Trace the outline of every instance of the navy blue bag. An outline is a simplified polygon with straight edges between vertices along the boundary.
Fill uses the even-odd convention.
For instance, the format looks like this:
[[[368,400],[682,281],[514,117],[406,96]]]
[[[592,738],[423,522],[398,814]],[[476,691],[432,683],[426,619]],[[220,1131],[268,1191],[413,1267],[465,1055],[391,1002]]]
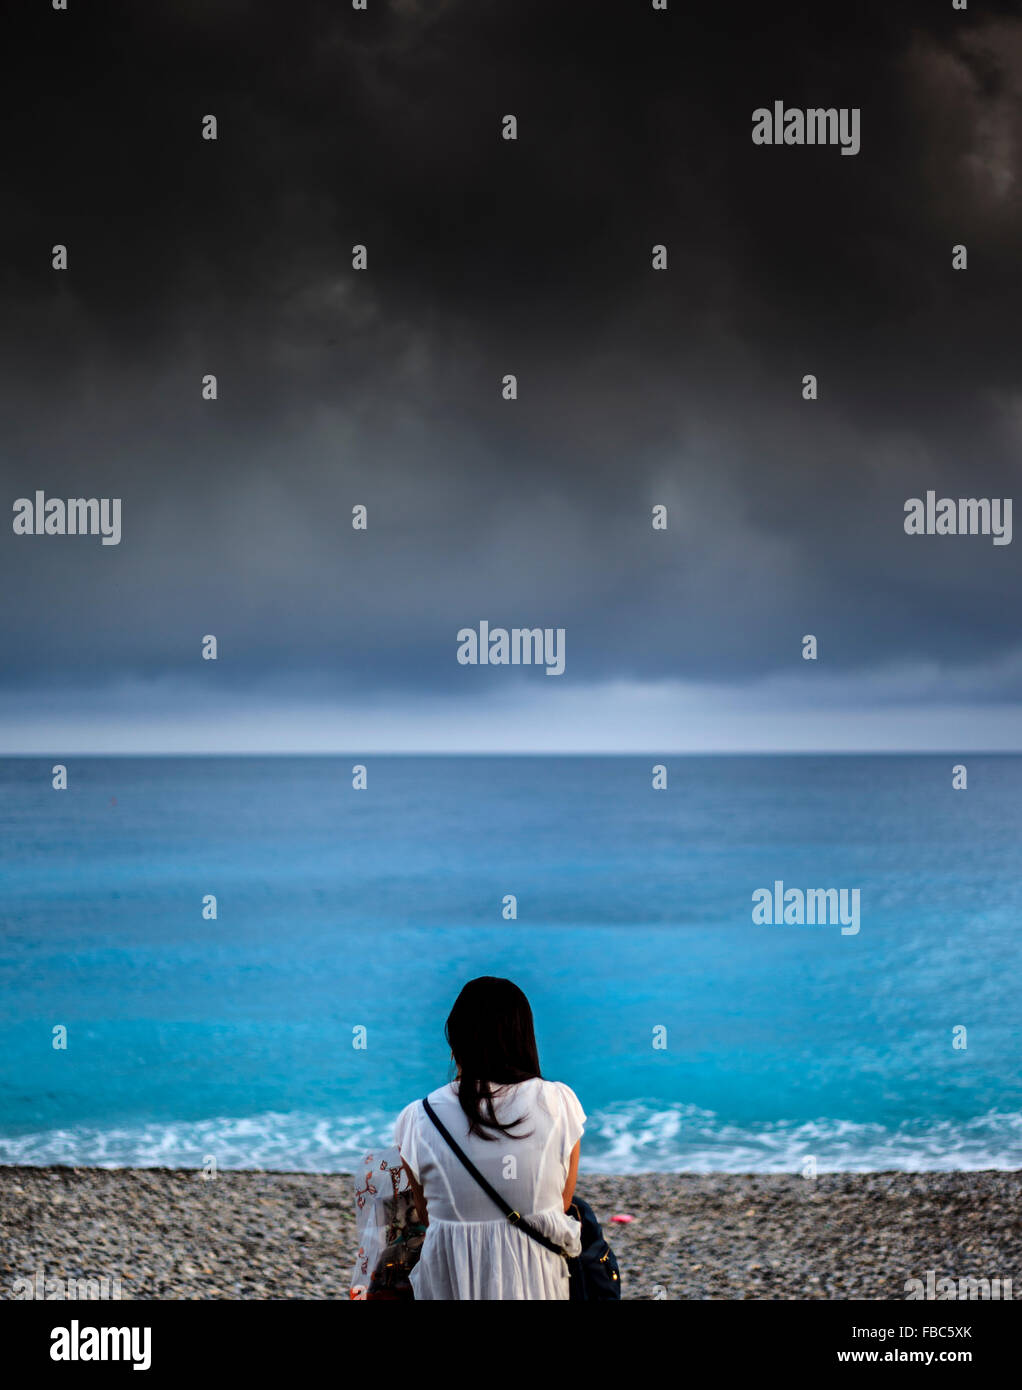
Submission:
[[[581,1198],[575,1197],[569,1209],[581,1221],[581,1256],[568,1258],[571,1300],[601,1301],[621,1299],[620,1273],[617,1260],[605,1238],[599,1223],[591,1207]]]

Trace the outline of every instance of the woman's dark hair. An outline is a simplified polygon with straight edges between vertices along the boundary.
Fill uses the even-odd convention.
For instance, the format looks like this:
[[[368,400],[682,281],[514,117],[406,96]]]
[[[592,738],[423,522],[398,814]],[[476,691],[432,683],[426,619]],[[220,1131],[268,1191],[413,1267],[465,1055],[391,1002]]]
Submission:
[[[498,1086],[541,1077],[531,1008],[525,994],[511,980],[486,976],[469,981],[462,989],[446,1021],[445,1036],[460,1070],[458,1092],[460,1105],[469,1122],[469,1132],[485,1139],[496,1139],[498,1133],[510,1136],[513,1129],[524,1122],[524,1116],[509,1125],[500,1124],[495,1115],[490,1082]]]

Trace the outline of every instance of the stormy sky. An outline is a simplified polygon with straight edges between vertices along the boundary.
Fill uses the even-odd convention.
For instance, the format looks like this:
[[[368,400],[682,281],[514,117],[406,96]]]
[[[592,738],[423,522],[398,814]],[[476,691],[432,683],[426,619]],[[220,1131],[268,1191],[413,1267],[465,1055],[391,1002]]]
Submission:
[[[0,533],[0,752],[413,750],[1022,749],[1022,662],[1018,548],[980,536],[906,536],[903,504],[911,496],[1013,497],[1021,442],[1022,23],[1013,4],[765,5],[752,15],[718,6],[470,0],[300,0],[287,6],[226,0],[37,4],[4,15],[4,210],[0,225],[0,469],[7,517],[18,497],[121,497],[123,540]],[[457,664],[456,632],[479,623],[565,628],[566,672]],[[861,109],[861,151],[753,145],[752,111],[774,103]],[[201,660],[203,635],[217,635],[219,660]],[[819,661],[801,660],[806,633],[818,636]],[[802,400],[804,374],[818,376],[819,400]],[[368,247],[368,270],[352,270],[353,244]],[[668,506],[668,531],[650,527],[655,504]],[[353,505],[368,507],[368,530],[351,529]],[[668,271],[650,267],[656,243],[668,247]],[[201,399],[205,374],[217,375],[218,400]],[[56,243],[68,246],[68,270],[51,268]],[[506,373],[517,376],[519,399],[501,399]],[[217,116],[218,140],[200,138],[205,115]],[[952,270],[954,245],[967,246],[968,270]],[[518,119],[518,140],[500,138],[507,113]]]

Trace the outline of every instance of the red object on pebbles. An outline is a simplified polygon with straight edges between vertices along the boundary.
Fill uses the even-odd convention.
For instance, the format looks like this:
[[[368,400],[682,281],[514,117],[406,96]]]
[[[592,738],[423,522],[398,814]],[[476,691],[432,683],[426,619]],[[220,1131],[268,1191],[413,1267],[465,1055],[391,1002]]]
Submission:
[[[624,1214],[616,1214],[611,1217],[612,1222],[622,1224],[626,1224],[630,1222],[634,1219],[632,1215]]]

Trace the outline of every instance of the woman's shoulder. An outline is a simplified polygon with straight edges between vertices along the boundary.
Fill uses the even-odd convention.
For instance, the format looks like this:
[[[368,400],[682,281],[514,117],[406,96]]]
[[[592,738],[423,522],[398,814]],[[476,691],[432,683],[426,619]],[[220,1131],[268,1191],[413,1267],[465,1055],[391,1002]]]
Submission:
[[[432,1106],[443,1104],[452,1100],[456,1102],[456,1093],[450,1082],[430,1092],[426,1097]],[[407,1122],[425,1113],[422,1106],[422,1097],[408,1103],[399,1114],[398,1123]]]
[[[560,1100],[572,1114],[577,1112],[584,1118],[580,1101],[572,1088],[566,1082],[543,1079],[539,1082],[545,1095],[552,1100],[556,1098]]]
[[[424,1126],[430,1127],[420,1098],[409,1102],[400,1112],[394,1126],[395,1141],[402,1152],[415,1153]],[[456,1101],[456,1096],[452,1096],[452,1087],[448,1084],[429,1093],[427,1097],[431,1105],[442,1109],[445,1101],[452,1098]]]
[[[554,1123],[560,1127],[564,1144],[565,1154],[584,1134],[587,1115],[573,1089],[566,1083],[558,1081],[544,1082],[547,1089],[545,1100],[546,1107],[554,1118]]]
[[[569,1096],[575,1096],[574,1090],[565,1082],[557,1080],[550,1080],[543,1077],[542,1085],[549,1088],[553,1088],[560,1092]]]

